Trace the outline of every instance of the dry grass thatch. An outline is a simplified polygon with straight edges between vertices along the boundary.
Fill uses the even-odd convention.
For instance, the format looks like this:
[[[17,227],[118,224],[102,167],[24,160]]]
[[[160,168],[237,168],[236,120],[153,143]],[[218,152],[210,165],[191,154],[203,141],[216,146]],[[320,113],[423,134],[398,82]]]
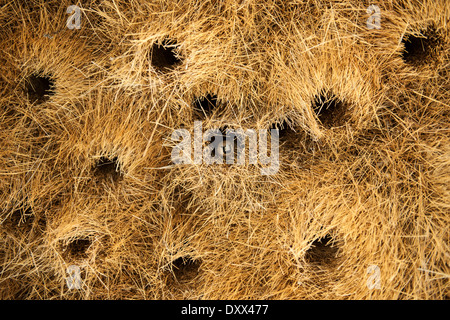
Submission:
[[[33,1],[0,0],[0,299],[448,299],[450,295],[450,113],[450,3],[446,0],[333,1],[311,0],[233,0],[179,1],[147,0]],[[173,164],[171,132],[183,128],[194,134],[194,121],[202,121],[202,128],[280,129],[279,170],[275,175],[261,175],[261,164]],[[375,3],[381,9],[381,29],[367,29],[368,6]],[[68,5],[81,7],[81,29],[67,29]],[[70,290],[66,284],[70,265],[80,269],[81,288]],[[379,288],[367,286],[374,275],[367,271],[375,266],[379,272]]]

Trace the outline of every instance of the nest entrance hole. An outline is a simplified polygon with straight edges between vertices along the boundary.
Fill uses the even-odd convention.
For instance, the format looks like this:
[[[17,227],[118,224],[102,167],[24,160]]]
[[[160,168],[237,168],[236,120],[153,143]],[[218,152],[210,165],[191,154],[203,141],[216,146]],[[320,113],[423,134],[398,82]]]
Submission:
[[[171,39],[164,39],[161,44],[157,43],[153,44],[150,54],[150,63],[157,71],[161,72],[165,72],[173,70],[177,66],[182,62],[182,59],[178,56],[177,52],[177,44],[175,40]]]
[[[100,178],[110,178],[114,181],[115,181],[119,180],[122,176],[120,168],[120,165],[118,161],[118,157],[108,157],[104,156],[100,158],[99,158],[96,163],[94,169],[95,175]]]
[[[213,112],[215,108],[216,108],[218,104],[218,100],[217,95],[209,94],[205,95],[207,96],[198,97],[194,99],[193,107],[194,113],[194,117],[197,121],[198,120],[204,119],[212,115]]]
[[[26,92],[30,103],[35,103],[40,104],[45,102],[49,100],[54,93],[53,89],[55,84],[54,80],[48,75],[44,75],[32,74],[26,80]]]
[[[184,282],[192,280],[198,275],[201,264],[201,260],[195,260],[190,257],[180,257],[172,262],[173,274],[175,278],[178,282]]]
[[[313,108],[314,111],[322,125],[327,128],[331,128],[341,126],[345,123],[347,112],[348,107],[346,103],[331,93],[326,93],[322,91],[314,97]]]
[[[291,127],[285,119],[283,122],[279,123],[273,123],[270,127],[269,131],[273,129],[278,129],[278,134],[279,139],[283,139],[287,138],[291,136],[297,135],[298,132],[297,132],[292,128]]]
[[[86,252],[91,245],[91,240],[88,238],[78,238],[68,243],[66,247],[67,254],[71,257],[76,258],[82,258],[86,257]]]
[[[24,207],[12,211],[10,216],[5,222],[5,227],[12,232],[24,233],[28,233],[32,231],[39,235],[45,230],[47,223],[46,217],[42,215],[37,216],[30,207]]]
[[[309,264],[317,266],[331,266],[336,260],[339,248],[332,244],[332,237],[327,234],[327,235],[314,241],[311,246],[306,253],[306,260]]]
[[[421,31],[421,35],[410,35],[403,38],[402,42],[404,46],[404,49],[402,53],[402,58],[406,63],[418,66],[427,63],[431,59],[435,57],[436,52],[442,43],[442,39],[434,26],[431,26]]]

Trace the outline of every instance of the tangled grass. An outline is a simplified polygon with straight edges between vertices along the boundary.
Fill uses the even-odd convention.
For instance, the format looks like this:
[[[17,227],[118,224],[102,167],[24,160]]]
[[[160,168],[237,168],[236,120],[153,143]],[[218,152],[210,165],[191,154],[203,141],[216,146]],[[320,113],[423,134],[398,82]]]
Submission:
[[[381,29],[367,29],[369,1],[275,0],[239,0],[173,1],[151,0],[32,1],[2,0],[0,6],[0,281],[1,299],[448,299],[450,294],[449,222],[450,196],[450,59],[450,4],[445,0],[393,0],[376,3],[381,11]],[[260,175],[260,164],[231,165],[173,164],[171,132],[182,127],[193,133],[195,120],[201,120],[204,131],[211,128],[280,129],[279,170],[275,175]],[[81,8],[81,30],[66,28],[67,6],[75,4]],[[82,288],[70,290],[66,284],[68,267],[75,265],[81,269]],[[380,283],[378,288],[369,288],[369,266],[378,266]]]

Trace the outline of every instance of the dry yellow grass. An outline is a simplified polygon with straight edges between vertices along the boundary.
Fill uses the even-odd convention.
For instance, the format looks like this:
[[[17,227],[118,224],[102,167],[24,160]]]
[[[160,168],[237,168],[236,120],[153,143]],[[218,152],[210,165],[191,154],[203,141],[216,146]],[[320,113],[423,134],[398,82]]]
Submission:
[[[393,0],[376,2],[381,11],[381,29],[367,29],[369,1],[274,0],[140,1],[136,0],[46,1],[0,0],[0,299],[448,299],[450,294],[450,125],[450,33],[450,3],[445,0]],[[183,127],[193,134],[195,120],[201,120],[203,128],[280,129],[280,169],[275,175],[261,175],[260,165],[172,164],[172,132]],[[68,5],[81,6],[81,29],[69,30],[66,26]],[[66,284],[67,268],[73,264],[81,269],[82,288],[69,290]],[[368,288],[370,265],[379,267],[380,289]],[[202,97],[209,97],[214,106],[199,103]]]

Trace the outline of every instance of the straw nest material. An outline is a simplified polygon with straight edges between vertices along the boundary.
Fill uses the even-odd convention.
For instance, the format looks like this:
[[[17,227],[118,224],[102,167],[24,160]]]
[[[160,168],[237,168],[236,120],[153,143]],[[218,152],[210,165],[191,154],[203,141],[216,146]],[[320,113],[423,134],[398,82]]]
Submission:
[[[450,294],[450,214],[450,74],[450,3],[445,0],[405,0],[379,1],[380,28],[368,28],[370,1],[273,0],[141,1],[136,0],[48,1],[4,0],[0,2],[0,255],[0,297],[4,299],[448,299]],[[170,156],[176,142],[170,138],[175,129],[185,129],[194,137],[194,121],[201,121],[203,132],[208,129],[279,130],[279,168],[275,174],[261,175],[263,164],[175,164]],[[66,25],[70,4],[81,8],[81,29],[69,29]],[[71,268],[78,270],[79,287],[71,288],[67,280],[72,279]]]

